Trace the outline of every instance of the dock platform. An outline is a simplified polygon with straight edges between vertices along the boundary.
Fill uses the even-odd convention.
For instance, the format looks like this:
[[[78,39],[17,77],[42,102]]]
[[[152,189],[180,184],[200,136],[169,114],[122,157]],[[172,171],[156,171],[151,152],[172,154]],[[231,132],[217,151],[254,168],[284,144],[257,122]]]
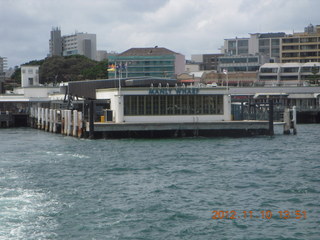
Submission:
[[[208,137],[222,136],[239,137],[261,135],[270,135],[269,121],[221,121],[221,122],[181,123],[118,123],[94,122],[94,138],[124,138],[129,137],[140,138],[177,137],[201,137],[199,136]],[[86,129],[89,133],[89,126],[87,123]]]

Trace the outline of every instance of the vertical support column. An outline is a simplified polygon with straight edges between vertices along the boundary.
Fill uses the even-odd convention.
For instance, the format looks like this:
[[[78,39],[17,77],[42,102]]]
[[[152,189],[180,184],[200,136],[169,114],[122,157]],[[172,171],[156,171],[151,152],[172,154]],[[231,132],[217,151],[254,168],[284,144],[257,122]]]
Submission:
[[[62,110],[60,111],[61,117],[61,134],[64,134],[64,129],[65,121],[64,110]]]
[[[9,111],[6,111],[7,119],[6,123],[6,127],[10,127],[10,116]]]
[[[70,136],[71,135],[71,131],[72,125],[71,127],[72,123],[72,113],[71,115],[72,111],[71,110],[67,110],[67,136]]]
[[[38,115],[37,124],[37,128],[40,128],[41,124],[41,109],[42,108],[38,107]]]
[[[290,134],[290,126],[291,128],[290,124],[291,126],[290,122],[291,124],[290,117],[290,110],[287,108],[285,108],[283,116],[284,126],[284,128],[283,133],[286,134]]]
[[[49,113],[48,108],[45,108],[45,131],[48,131],[49,121],[49,116],[48,111]]]
[[[68,119],[68,115],[67,111],[69,110],[64,110],[64,135],[67,135]]]
[[[53,110],[51,109],[49,109],[49,132],[52,132],[53,126]]]
[[[57,132],[57,110],[55,109],[53,109],[53,121],[52,132],[55,133]]]
[[[293,106],[292,113],[292,122],[293,134],[296,135],[297,133],[297,115],[296,106]]]
[[[83,126],[82,117],[82,112],[78,112],[78,125],[77,123],[78,129],[78,137],[81,138],[82,136],[82,130]]]
[[[45,127],[45,112],[44,108],[41,108],[41,129],[44,129]]]
[[[271,99],[269,99],[269,134],[270,136],[274,135],[273,117],[273,100]]]
[[[73,129],[72,134],[73,136],[77,136],[77,132],[78,120],[78,112],[77,110],[73,110]]]
[[[89,107],[89,139],[93,139],[94,137],[94,103],[91,99]]]
[[[34,119],[34,111],[33,107],[30,107],[29,119],[29,123],[30,125],[28,126],[33,127]]]

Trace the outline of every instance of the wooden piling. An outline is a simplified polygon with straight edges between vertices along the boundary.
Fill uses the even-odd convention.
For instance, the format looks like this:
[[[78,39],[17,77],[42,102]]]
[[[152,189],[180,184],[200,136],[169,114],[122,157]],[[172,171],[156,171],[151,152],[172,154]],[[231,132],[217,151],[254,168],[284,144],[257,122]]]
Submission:
[[[44,108],[41,108],[41,129],[44,129],[45,125],[45,113]]]
[[[270,136],[274,135],[274,130],[273,117],[274,113],[273,115],[273,100],[271,99],[269,99],[269,134]]]
[[[49,109],[47,108],[45,108],[45,131],[48,131],[49,127]]]
[[[70,136],[72,132],[71,131],[72,125],[71,127],[72,123],[72,113],[71,115],[72,111],[70,110],[66,110],[67,112],[67,130],[66,135],[69,136]]]
[[[42,108],[38,107],[38,115],[37,124],[37,128],[40,129],[41,127],[41,109]]]
[[[94,102],[92,101],[90,101],[89,110],[89,139],[94,139]]]
[[[82,113],[80,112],[78,112],[78,125],[77,123],[78,129],[78,138],[81,138],[82,137],[82,133],[83,129],[82,131],[83,126],[82,117]]]
[[[296,106],[293,106],[292,113],[292,122],[293,134],[296,135],[297,133],[297,115]]]
[[[51,132],[52,132],[53,126],[53,110],[51,109],[49,109],[49,127],[48,131]]]
[[[77,132],[78,118],[78,112],[77,110],[73,110],[73,115],[72,113],[73,119],[72,130],[72,134],[73,136],[77,136]]]
[[[291,123],[290,114],[290,110],[287,108],[285,108],[283,116],[284,126],[283,134],[290,134]]]
[[[55,133],[57,132],[57,111],[55,108],[53,111],[53,121],[52,132]]]
[[[59,111],[61,112],[61,134],[64,134],[65,118],[64,110]]]

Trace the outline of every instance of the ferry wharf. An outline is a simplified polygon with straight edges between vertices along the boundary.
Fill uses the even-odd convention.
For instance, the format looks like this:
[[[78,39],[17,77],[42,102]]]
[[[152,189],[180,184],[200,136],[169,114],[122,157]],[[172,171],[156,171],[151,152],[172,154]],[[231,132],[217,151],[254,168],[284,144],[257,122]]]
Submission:
[[[49,132],[60,133],[69,136],[81,137],[93,139],[100,138],[130,138],[195,137],[219,137],[223,136],[238,137],[274,134],[274,125],[282,125],[286,134],[291,132],[296,133],[296,111],[287,109],[283,112],[282,121],[274,122],[274,106],[272,97],[254,110],[263,112],[264,119],[258,120],[235,120],[232,114],[231,97],[229,89],[224,87],[214,87],[216,88],[178,86],[175,80],[150,78],[148,79],[120,79],[73,82],[68,83],[63,101],[53,100],[49,102],[31,102],[25,112],[29,114],[28,121],[29,126]]]

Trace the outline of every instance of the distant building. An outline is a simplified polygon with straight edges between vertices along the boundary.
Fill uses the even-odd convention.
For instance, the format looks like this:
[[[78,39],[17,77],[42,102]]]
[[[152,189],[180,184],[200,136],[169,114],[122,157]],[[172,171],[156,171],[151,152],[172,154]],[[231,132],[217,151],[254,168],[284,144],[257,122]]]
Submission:
[[[83,55],[93,60],[96,60],[97,56],[96,38],[96,34],[80,33],[76,33],[71,35],[61,36],[61,30],[58,28],[53,28],[51,32],[51,37],[49,41],[50,56],[66,56],[75,55],[80,54],[78,55]]]
[[[229,72],[257,72],[262,64],[269,62],[269,58],[267,56],[263,55],[237,55],[233,56],[227,56],[219,57],[218,72],[223,72],[224,68],[225,69]]]
[[[179,74],[183,73],[185,70],[185,59],[184,55],[175,52],[165,48],[157,47],[152,48],[132,48],[118,55],[108,57],[110,64],[115,66],[115,71],[109,71],[109,78],[122,77],[139,77],[144,76],[163,77],[172,78]]]
[[[5,78],[5,74],[7,66],[7,58],[5,57],[1,57],[0,55],[0,83],[2,80],[3,82]]]
[[[281,38],[285,36],[285,32],[280,32],[278,33],[258,33],[250,34],[250,38],[237,38],[225,39],[224,44],[223,53],[228,56],[241,55],[254,55],[258,54],[260,55],[264,55],[270,58],[272,62],[279,62],[280,54]]]
[[[63,44],[63,40],[61,35],[61,31],[60,28],[56,27],[57,28],[52,28],[51,33],[50,31],[50,35],[49,46],[50,56],[62,56],[63,48],[62,50]]]
[[[192,72],[196,72],[200,71],[200,63],[192,62],[194,61],[187,60],[185,66],[185,72],[188,73]]]
[[[237,38],[225,39],[224,42],[224,48],[223,53],[228,56],[241,55],[248,55],[249,53],[249,38],[239,38],[235,37]]]
[[[298,62],[302,63],[311,62],[320,62],[320,24],[315,27],[312,25],[310,25],[305,28],[305,32],[288,35],[282,38],[281,58],[281,62],[283,63]]]
[[[25,66],[21,66],[21,87],[28,87],[39,86],[39,67],[41,66],[31,66],[23,65]]]
[[[101,61],[107,59],[108,58],[108,54],[107,51],[99,50],[97,51],[97,55],[96,59],[97,61]]]

